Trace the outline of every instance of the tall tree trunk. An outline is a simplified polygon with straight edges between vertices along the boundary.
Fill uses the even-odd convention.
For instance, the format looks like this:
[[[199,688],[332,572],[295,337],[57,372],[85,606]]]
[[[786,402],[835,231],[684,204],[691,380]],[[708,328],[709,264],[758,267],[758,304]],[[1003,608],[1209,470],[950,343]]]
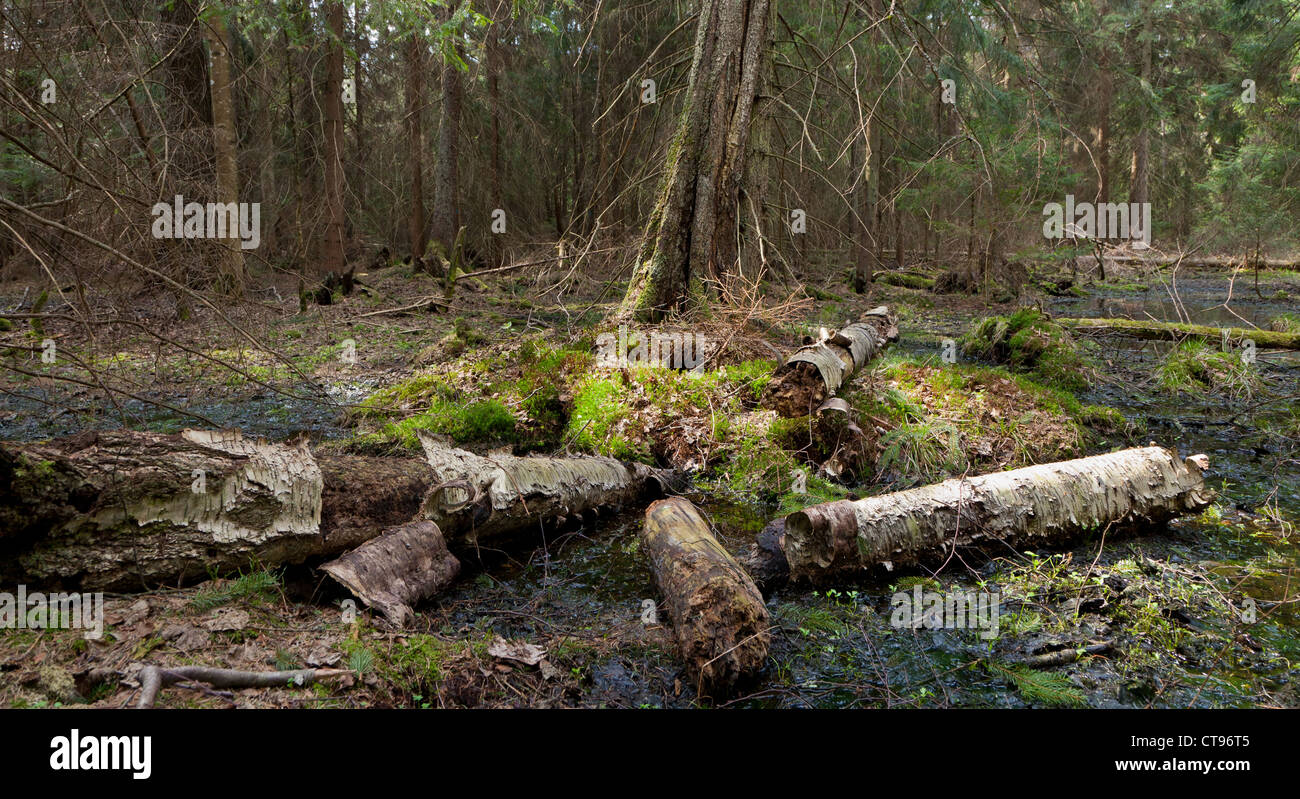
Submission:
[[[431,223],[431,237],[442,246],[446,253],[451,254],[458,227],[457,201],[458,191],[458,142],[461,122],[462,76],[458,65],[444,53],[442,71],[442,112],[440,118],[438,148],[435,176],[435,197]],[[455,9],[449,5],[444,11],[444,19],[450,19],[454,14]]]
[[[326,20],[329,33],[326,60],[327,73],[324,91],[324,128],[325,196],[327,213],[325,243],[322,264],[325,271],[342,274],[344,263],[345,214],[343,203],[344,179],[342,164],[343,128],[342,98],[343,58],[342,42],[344,9],[341,2],[331,2],[325,6]]]
[[[705,277],[720,280],[737,260],[740,245],[737,224],[754,101],[766,49],[769,0],[704,0],[698,20],[688,87],[678,126],[667,156],[667,169],[643,239],[638,265],[623,302],[622,312],[651,322],[684,305],[692,288],[692,281]]]
[[[1144,113],[1137,127],[1131,174],[1130,202],[1141,204],[1149,201],[1149,146],[1148,115]],[[1154,32],[1151,20],[1151,7],[1149,2],[1143,5],[1142,53],[1141,77],[1144,89],[1150,85],[1152,65],[1152,40]]]
[[[237,150],[232,87],[231,53],[224,9],[216,7],[205,21],[203,30],[209,46],[213,127],[218,196],[221,203],[239,203]],[[245,268],[237,224],[234,230],[227,230],[227,237],[221,240],[222,247],[219,285],[222,292],[234,296],[242,296],[245,288]]]
[[[361,208],[367,208],[367,198],[364,192],[366,155],[369,148],[365,135],[364,121],[363,64],[363,58],[368,49],[369,42],[364,21],[365,15],[365,3],[359,2],[355,4],[353,25],[354,45],[353,75],[354,81],[354,152],[351,161],[353,168],[353,175],[350,183]]]
[[[419,35],[413,34],[407,45],[407,64],[408,72],[405,88],[406,130],[408,146],[408,160],[411,171],[411,180],[408,219],[408,234],[413,262],[425,253],[425,221],[423,199],[423,152],[424,148],[422,119],[423,95],[423,63],[424,41]]]

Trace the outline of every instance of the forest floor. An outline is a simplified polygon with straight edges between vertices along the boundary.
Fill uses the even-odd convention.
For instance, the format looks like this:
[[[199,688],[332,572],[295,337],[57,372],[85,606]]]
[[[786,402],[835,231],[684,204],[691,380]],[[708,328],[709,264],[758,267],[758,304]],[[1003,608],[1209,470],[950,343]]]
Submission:
[[[361,275],[361,289],[304,310],[287,283],[242,304],[182,307],[152,291],[84,298],[103,323],[88,331],[70,320],[0,332],[10,366],[0,390],[0,439],[35,440],[96,428],[232,427],[276,440],[305,436],[328,451],[374,454],[418,452],[417,429],[477,451],[601,453],[681,468],[694,476],[689,496],[707,513],[725,547],[739,554],[769,519],[815,502],[886,492],[942,479],[1103,452],[1148,441],[1210,455],[1218,502],[1205,513],[1136,539],[1088,539],[1068,552],[974,554],[933,573],[873,574],[850,584],[781,586],[766,596],[775,625],[770,663],[760,681],[728,705],[781,707],[882,706],[1298,706],[1300,509],[1300,362],[1295,353],[1264,353],[1250,366],[1214,347],[1071,338],[1051,316],[1175,317],[1167,274],[1113,276],[1049,297],[1038,283],[1013,304],[927,291],[933,272],[889,273],[861,296],[840,279],[813,288],[768,317],[739,306],[675,325],[718,346],[699,375],[668,369],[600,367],[595,350],[621,285],[549,269],[458,280],[451,294],[440,281],[397,264]],[[132,676],[144,664],[197,664],[256,670],[330,666],[349,673],[317,687],[246,690],[225,696],[174,687],[162,693],[160,706],[349,707],[677,707],[700,702],[682,676],[666,628],[642,615],[657,589],[638,544],[641,514],[631,512],[564,531],[535,549],[468,565],[452,589],[420,607],[415,628],[395,632],[365,610],[350,613],[342,591],[306,565],[217,576],[202,583],[107,596],[107,635],[91,641],[72,631],[0,630],[0,706],[128,705],[138,693]],[[850,447],[808,418],[783,421],[757,403],[775,365],[810,333],[840,326],[880,303],[897,312],[902,339],[843,392],[866,438]],[[1206,271],[1179,275],[1178,300],[1205,324],[1292,324],[1300,273],[1267,272],[1258,291],[1239,277],[1229,315],[1221,312],[1231,278]],[[915,590],[999,592],[1001,625],[991,639],[974,630],[899,629],[890,623],[891,596]],[[31,286],[0,286],[3,308],[31,307]],[[540,646],[545,658],[532,664],[509,657],[512,641]],[[54,339],[61,360],[45,366],[37,341]],[[55,297],[44,308],[52,313],[82,299]],[[118,389],[116,404],[104,404],[100,384]]]

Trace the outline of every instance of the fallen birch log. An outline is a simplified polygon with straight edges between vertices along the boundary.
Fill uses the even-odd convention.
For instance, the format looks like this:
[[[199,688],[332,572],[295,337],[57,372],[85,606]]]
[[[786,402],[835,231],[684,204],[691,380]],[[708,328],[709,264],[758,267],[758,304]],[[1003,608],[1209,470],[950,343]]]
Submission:
[[[1211,344],[1220,344],[1226,342],[1238,347],[1246,340],[1253,341],[1258,348],[1300,349],[1300,333],[1290,333],[1259,329],[1229,328],[1173,322],[1161,322],[1115,318],[1066,318],[1055,320],[1061,325],[1077,332],[1106,333],[1122,335],[1145,340],[1179,341],[1190,338],[1205,341]]]
[[[832,396],[871,360],[881,353],[889,343],[898,339],[897,321],[885,306],[866,311],[860,320],[835,332],[824,339],[802,347],[793,354],[776,371],[764,394],[763,404],[787,418],[809,415],[827,399]]]
[[[655,579],[672,624],[674,639],[687,671],[701,696],[724,696],[763,668],[770,644],[769,617],[762,597],[751,579],[714,537],[708,525],[691,503],[678,497],[655,501],[647,510],[641,539],[651,561]]]
[[[1199,454],[1180,460],[1174,451],[1152,446],[1068,461],[1040,465],[965,479],[959,477],[935,485],[853,501],[843,500],[808,507],[786,517],[784,546],[792,580],[861,570],[883,564],[890,568],[948,554],[954,547],[976,547],[996,542],[1015,548],[1066,544],[1074,536],[1115,525],[1156,524],[1207,508],[1215,494],[1203,484],[1209,458]]]
[[[432,436],[419,433],[427,461],[435,476],[435,486],[426,499],[421,516],[438,524],[452,552],[463,558],[521,536],[542,534],[608,508],[617,511],[648,496],[661,495],[672,480],[664,472],[639,463],[626,464],[614,458],[595,456],[574,456],[564,457],[496,455],[482,456],[446,446]]]
[[[664,474],[644,465],[626,466],[612,459],[498,457],[489,459],[444,449],[431,459],[312,454],[304,443],[281,444],[246,438],[235,432],[188,430],[177,435],[126,431],[91,432],[34,444],[0,444],[0,579],[78,585],[87,589],[130,590],[196,581],[212,571],[229,572],[256,564],[271,566],[339,555],[429,510],[454,554],[476,550],[482,539],[593,510],[600,505],[626,503],[658,489]],[[460,476],[476,500],[456,509],[448,475]]]
[[[382,612],[393,625],[400,628],[405,626],[414,619],[413,606],[437,593],[452,583],[460,570],[460,561],[449,552],[437,524],[427,521],[415,521],[390,528],[375,538],[320,568],[369,606]]]

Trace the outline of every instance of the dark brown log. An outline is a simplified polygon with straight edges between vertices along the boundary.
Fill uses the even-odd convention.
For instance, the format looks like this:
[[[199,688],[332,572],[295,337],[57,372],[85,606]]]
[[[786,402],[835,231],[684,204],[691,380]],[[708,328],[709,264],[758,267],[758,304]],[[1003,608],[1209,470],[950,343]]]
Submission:
[[[853,501],[843,500],[813,506],[787,516],[784,547],[792,579],[821,577],[860,571],[882,564],[890,568],[946,555],[955,547],[977,547],[993,543],[1011,547],[1064,545],[1085,532],[1156,524],[1206,508],[1215,494],[1205,486],[1203,475],[1209,464],[1204,454],[1180,459],[1174,451],[1154,446],[974,477],[951,479],[935,485]]]
[[[785,584],[789,577],[789,566],[784,552],[785,518],[778,518],[768,523],[741,557],[740,562],[751,576],[759,589],[766,596],[773,590]]]
[[[865,313],[860,320],[818,341],[800,348],[777,370],[764,395],[764,406],[775,409],[782,416],[790,418],[812,414],[827,398],[832,396],[872,359],[879,355],[889,343],[897,340],[899,336],[896,320],[886,307],[882,306]]]
[[[319,567],[368,605],[382,612],[393,625],[400,628],[405,626],[414,619],[413,606],[422,600],[432,596],[450,584],[460,572],[460,562],[449,551],[437,525],[428,521],[415,521],[387,529],[380,535],[339,558]]]
[[[770,644],[769,617],[761,595],[751,579],[714,537],[708,525],[691,503],[678,497],[655,502],[647,509],[642,539],[652,564],[654,575],[672,624],[676,644],[687,671],[701,696],[724,697],[757,673],[764,665]]]

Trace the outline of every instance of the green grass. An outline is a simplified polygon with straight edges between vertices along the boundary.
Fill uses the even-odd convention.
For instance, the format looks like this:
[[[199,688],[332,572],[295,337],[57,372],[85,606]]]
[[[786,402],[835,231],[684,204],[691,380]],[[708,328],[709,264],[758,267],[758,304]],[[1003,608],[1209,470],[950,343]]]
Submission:
[[[257,570],[212,586],[203,587],[190,602],[190,606],[195,610],[202,612],[237,601],[245,603],[255,603],[272,600],[278,595],[281,587],[278,574],[268,570]]]
[[[1172,348],[1155,371],[1156,384],[1162,392],[1173,395],[1219,393],[1237,397],[1250,397],[1262,386],[1261,378],[1255,366],[1244,362],[1239,353],[1222,352],[1200,339],[1187,339]]]

